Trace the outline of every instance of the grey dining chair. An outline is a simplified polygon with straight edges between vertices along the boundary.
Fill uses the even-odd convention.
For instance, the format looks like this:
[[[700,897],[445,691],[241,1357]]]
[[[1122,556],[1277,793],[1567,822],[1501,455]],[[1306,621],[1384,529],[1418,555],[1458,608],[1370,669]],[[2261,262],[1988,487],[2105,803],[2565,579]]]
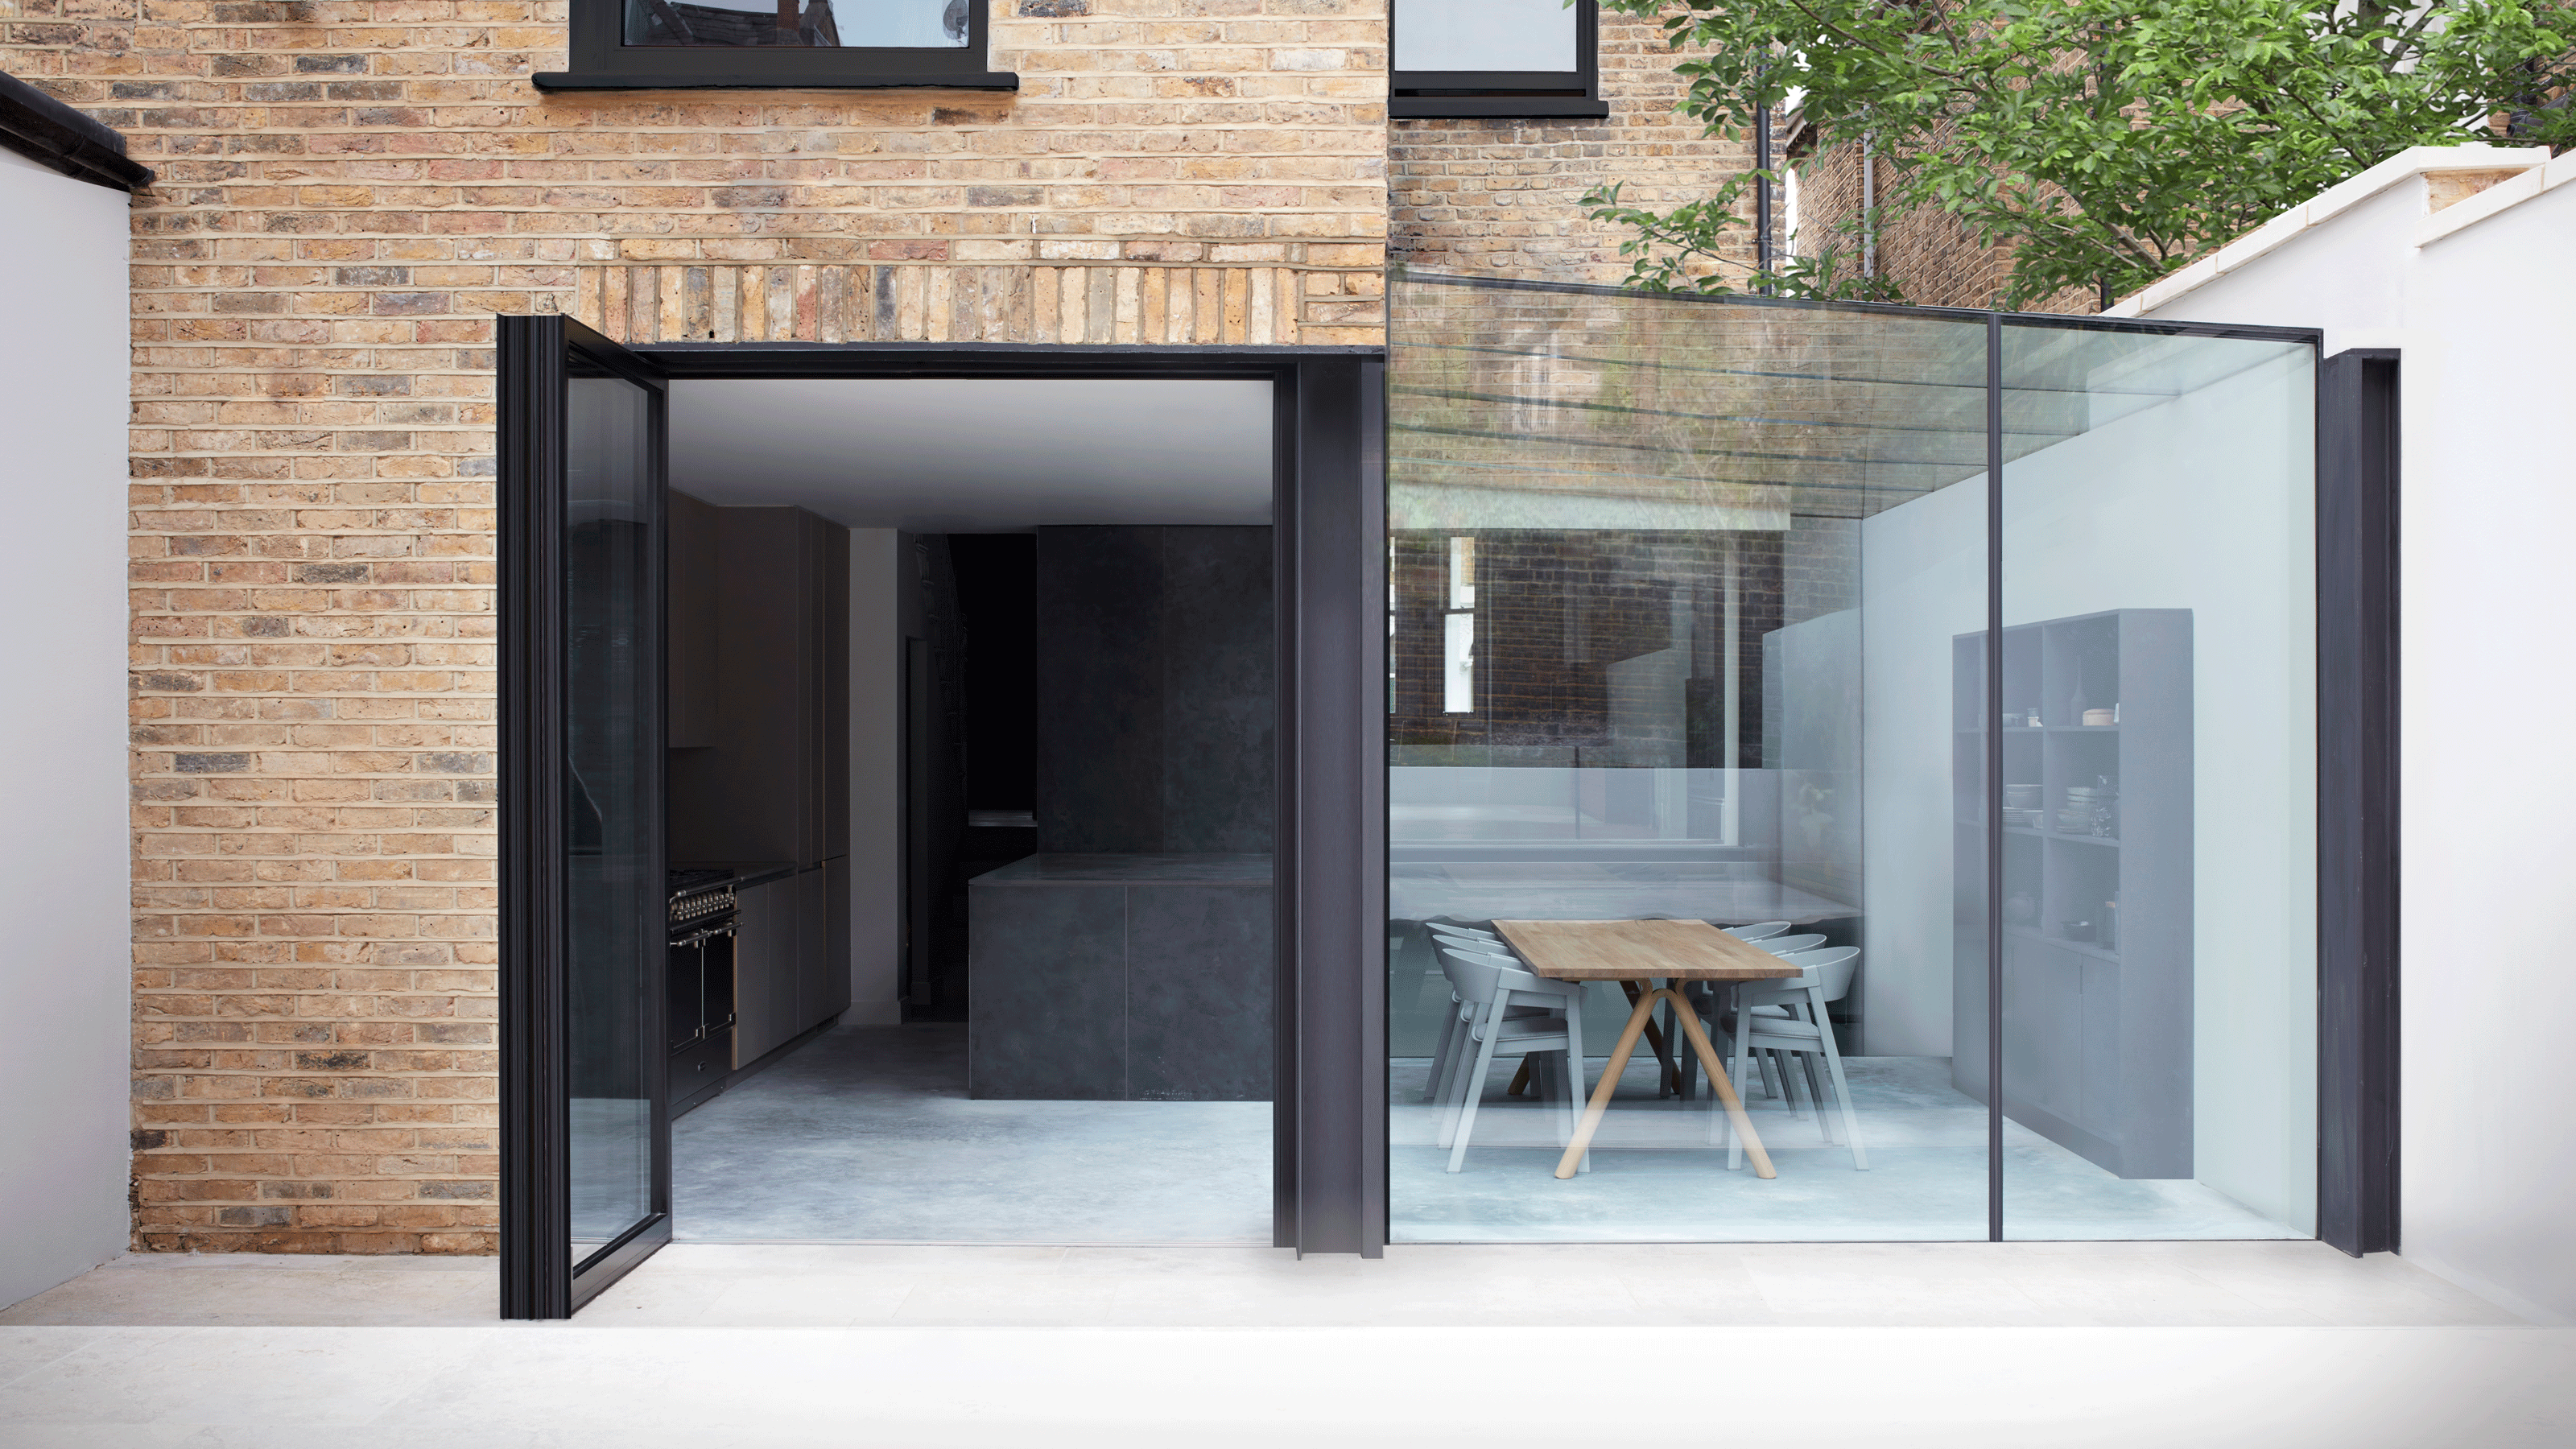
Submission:
[[[1748,942],[1756,942],[1788,932],[1793,928],[1793,923],[1786,921],[1752,923],[1721,928],[1727,934]]]
[[[1451,1150],[1446,1170],[1454,1174],[1463,1168],[1486,1083],[1497,1055],[1520,1056],[1538,1068],[1531,1073],[1543,1096],[1553,1098],[1560,1143],[1571,1142],[1585,1094],[1580,983],[1552,981],[1529,972],[1515,959],[1445,948],[1440,958],[1471,1014],[1467,1035],[1452,1058],[1442,1094],[1447,1107],[1439,1145]],[[1515,1005],[1543,1008],[1530,1014],[1509,1014]],[[1588,1152],[1579,1169],[1589,1171]]]
[[[1821,948],[1828,938],[1822,933],[1809,932],[1791,935],[1772,935],[1750,942],[1769,952],[1782,955]],[[1714,983],[1692,983],[1684,992],[1703,1018],[1718,1019],[1727,1010],[1725,989]],[[1763,1095],[1786,1100],[1787,1089],[1783,1078],[1787,1065],[1776,1052],[1758,1053],[1755,1063],[1761,1074]],[[1698,1066],[1694,1054],[1684,1053],[1679,1064],[1681,1094],[1686,1100],[1696,1097],[1698,1089]],[[1777,1005],[1761,1008],[1767,1014],[1786,1018],[1788,1009]],[[1740,983],[1738,989],[1766,983]]]
[[[1452,982],[1449,987],[1449,1004],[1421,1100],[1428,1102],[1441,1100],[1442,1085],[1460,1041],[1465,1037],[1472,1013]],[[1448,947],[1504,958],[1519,966],[1517,954],[1497,933],[1435,920],[1424,924],[1434,943],[1435,956]],[[1543,1009],[1535,1006],[1521,1005],[1510,1008],[1509,1015],[1529,1015]],[[1445,964],[1442,977],[1448,978]]]
[[[1859,948],[1840,947],[1789,954],[1784,959],[1801,968],[1798,978],[1742,984],[1735,993],[1734,1007],[1722,1025],[1733,1037],[1731,1074],[1742,1092],[1749,1052],[1769,1052],[1790,1057],[1801,1070],[1827,1143],[1834,1142],[1834,1131],[1814,1065],[1822,1059],[1856,1170],[1869,1170],[1858,1119],[1828,1014],[1829,1005],[1846,997],[1859,965]],[[1741,1165],[1742,1146],[1720,1113],[1711,1122],[1711,1142],[1720,1130],[1729,1133],[1729,1170]],[[1784,1068],[1782,1075],[1796,1081]]]

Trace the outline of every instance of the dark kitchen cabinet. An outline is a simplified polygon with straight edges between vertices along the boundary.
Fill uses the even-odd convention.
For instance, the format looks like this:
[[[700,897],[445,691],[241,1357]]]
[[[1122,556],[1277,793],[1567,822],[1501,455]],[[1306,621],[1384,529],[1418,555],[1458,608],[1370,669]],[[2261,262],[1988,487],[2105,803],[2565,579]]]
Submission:
[[[849,967],[850,875],[846,858],[826,862],[805,876],[812,882],[806,918],[812,928],[799,994],[799,1014],[808,1026],[836,1017],[850,1006]]]
[[[709,506],[691,498],[673,508],[671,717],[702,709],[707,723],[670,752],[670,856],[678,861],[787,863],[791,873],[738,888],[741,918],[733,987],[736,1015],[730,1067],[745,1068],[848,1007],[849,912],[849,531],[801,508]],[[694,629],[703,629],[703,648],[681,642]]]
[[[790,876],[738,889],[740,915],[736,967],[738,1014],[734,1067],[747,1066],[796,1035],[800,1029],[794,965],[798,954],[798,914],[794,907],[796,877]]]
[[[667,522],[667,745],[673,749],[710,747],[717,742],[718,587],[716,578],[719,510],[704,501],[675,490],[668,493]]]
[[[671,851],[674,859],[791,861],[803,868],[846,854],[848,846],[848,530],[803,509],[782,507],[711,507],[715,596],[712,661],[713,728],[704,746],[672,750],[670,778]]]
[[[833,861],[739,889],[740,929],[736,968],[738,1015],[735,1066],[746,1066],[802,1033],[843,1013],[849,1007],[848,964],[849,877],[845,861]]]

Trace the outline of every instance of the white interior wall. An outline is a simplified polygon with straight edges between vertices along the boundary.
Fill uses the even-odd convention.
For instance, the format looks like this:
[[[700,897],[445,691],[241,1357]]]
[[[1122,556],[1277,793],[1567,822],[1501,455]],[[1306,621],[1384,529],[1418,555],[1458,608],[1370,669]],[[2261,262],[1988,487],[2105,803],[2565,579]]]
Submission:
[[[1867,1011],[1863,1048],[1870,1055],[1952,1057],[1954,830],[1951,639],[1985,627],[1986,557],[1985,479],[1979,476],[1882,512],[1862,524],[1861,565],[1862,744],[1865,820],[1863,851],[1867,944],[1863,970]]]
[[[125,645],[128,198],[122,193],[67,178],[0,148],[0,274],[11,277],[0,328],[18,344],[0,352],[0,478],[11,520],[0,532],[0,615],[18,623],[0,637],[0,674],[17,686],[16,706],[0,714],[0,749],[14,766],[0,775],[0,816],[11,832],[7,871],[0,871],[0,908],[13,925],[10,949],[0,964],[0,1019],[13,1025],[10,1049],[0,1055],[0,1095],[15,1105],[0,1150],[0,1305],[33,1295],[116,1255],[127,1241],[129,980]]]
[[[850,534],[850,732],[851,1006],[843,1022],[887,1026],[901,1021],[901,708],[902,631],[897,604],[902,590],[898,531],[890,528],[853,528]]]
[[[2561,664],[2563,623],[2576,615],[2576,573],[2566,558],[2576,527],[2576,457],[2565,422],[2576,387],[2576,273],[2567,249],[2576,232],[2576,154],[2436,216],[2418,170],[2439,156],[2414,151],[2394,163],[2378,197],[2143,313],[2149,317],[2320,326],[2328,347],[2395,346],[2402,350],[2402,877],[2401,1252],[2411,1260],[2543,1322],[2576,1323],[2576,1252],[2567,1248],[2566,1205],[2576,1199],[2576,1133],[2567,1128],[2576,1064],[2564,1042],[2576,1005],[2566,943],[2576,937],[2576,827],[2563,802],[2576,798],[2576,755],[2564,738],[2576,711],[2576,674]]]
[[[2016,461],[2006,472],[2006,618],[2009,625],[2123,608],[2185,608],[2194,611],[2195,773],[2195,1177],[2282,1223],[2312,1230],[2314,1214],[2314,821],[2313,520],[2310,490],[2281,483],[2309,476],[2311,399],[2308,359],[2296,353]],[[1953,638],[1985,622],[1984,479],[1980,477],[1879,514],[1863,525],[1871,1052],[1949,1056],[1952,935]]]

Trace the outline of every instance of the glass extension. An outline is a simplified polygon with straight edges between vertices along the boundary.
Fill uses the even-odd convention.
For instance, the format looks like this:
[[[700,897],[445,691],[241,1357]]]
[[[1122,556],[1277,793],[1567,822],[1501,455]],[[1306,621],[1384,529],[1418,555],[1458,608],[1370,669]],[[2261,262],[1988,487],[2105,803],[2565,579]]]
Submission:
[[[2314,1232],[2313,339],[2305,334],[2186,335],[2072,319],[1655,295],[1410,275],[1392,283],[1388,477],[1389,1198],[1394,1241],[1909,1240],[2009,1238],[2308,1237]],[[1636,936],[1638,921],[1676,964],[1758,947],[1757,979],[1567,981],[1565,942]],[[1745,1132],[1718,1108],[1694,1028],[1745,1105]],[[1610,1070],[1638,993],[1666,986],[1623,1068]],[[1559,1162],[1608,1077],[1587,1161]]]

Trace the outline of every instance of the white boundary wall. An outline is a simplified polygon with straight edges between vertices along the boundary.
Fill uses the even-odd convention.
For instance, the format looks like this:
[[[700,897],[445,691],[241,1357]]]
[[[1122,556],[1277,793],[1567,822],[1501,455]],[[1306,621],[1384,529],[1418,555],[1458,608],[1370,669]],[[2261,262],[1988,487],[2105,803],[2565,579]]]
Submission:
[[[2540,151],[2420,148],[2390,160],[2115,309],[2129,316],[2323,327],[2328,355],[2354,346],[2402,349],[2402,619],[2402,1249],[2404,1257],[2538,1320],[2576,1324],[2576,1254],[2566,1226],[2576,1189],[2576,819],[2576,673],[2566,639],[2576,622],[2576,433],[2576,153],[2545,162]],[[2436,212],[2428,174],[2503,168],[2518,176]]]
[[[0,960],[0,1020],[10,1024],[10,1047],[0,1054],[0,1099],[11,1103],[9,1127],[0,1133],[0,1305],[40,1292],[120,1253],[128,1240],[130,970],[124,671],[128,382],[128,198],[122,192],[68,178],[0,148],[0,274],[12,278],[0,323],[0,485],[9,521],[0,531],[0,679],[8,680],[12,702],[0,716],[0,823],[6,823],[5,866],[0,866],[0,916],[11,923],[10,948]]]

